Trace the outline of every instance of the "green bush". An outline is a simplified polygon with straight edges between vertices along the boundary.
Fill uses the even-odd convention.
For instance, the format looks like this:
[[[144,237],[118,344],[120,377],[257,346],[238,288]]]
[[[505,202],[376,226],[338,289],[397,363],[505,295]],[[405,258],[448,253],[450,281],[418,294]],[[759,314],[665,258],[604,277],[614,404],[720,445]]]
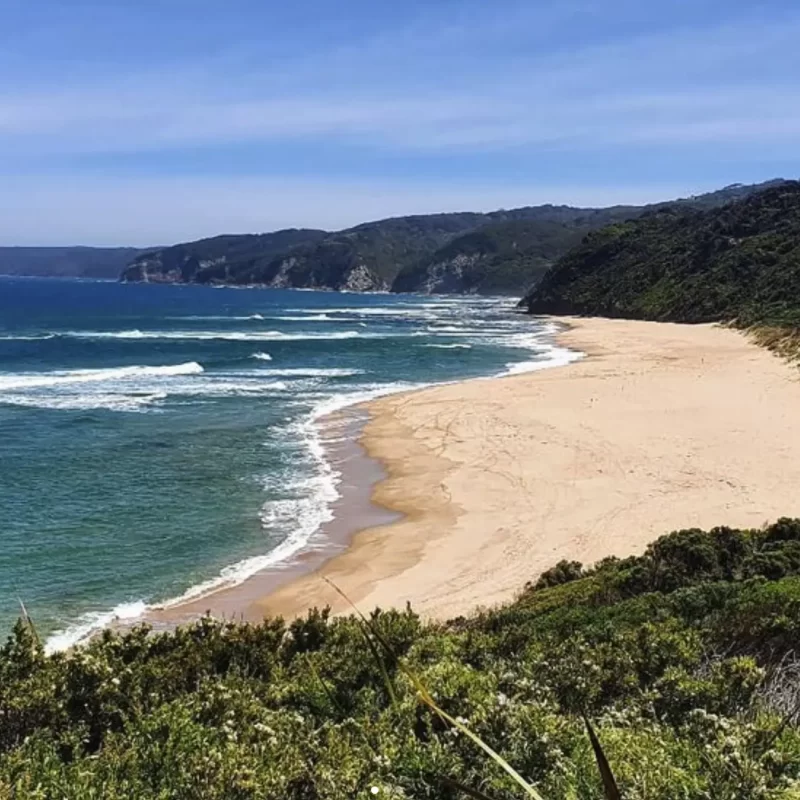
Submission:
[[[357,617],[332,618],[327,610],[315,610],[288,625],[275,619],[257,625],[221,623],[207,618],[171,633],[152,633],[145,626],[124,634],[107,631],[74,652],[46,656],[30,625],[21,621],[0,653],[0,798],[246,798],[295,800],[372,797],[399,798],[464,798],[459,784],[497,800],[523,797],[516,782],[467,736],[419,701],[416,681],[421,681],[440,708],[482,738],[546,798],[600,798],[603,790],[582,714],[590,716],[626,799],[796,798],[800,781],[800,743],[791,673],[784,666],[800,640],[800,521],[782,520],[763,531],[681,531],[659,539],[640,557],[606,560],[589,570],[562,563],[511,604],[445,624],[423,623],[411,610],[374,612],[368,624],[385,645],[378,661],[366,641],[367,629]]]

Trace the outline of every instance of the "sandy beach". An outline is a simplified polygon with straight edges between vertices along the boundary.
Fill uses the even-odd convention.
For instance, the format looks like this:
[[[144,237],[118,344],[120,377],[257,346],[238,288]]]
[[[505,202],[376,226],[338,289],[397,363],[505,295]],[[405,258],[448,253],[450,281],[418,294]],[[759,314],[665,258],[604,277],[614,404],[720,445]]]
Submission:
[[[148,614],[148,621],[160,627],[187,622],[208,611],[216,616],[254,620],[277,613],[292,618],[315,606],[331,605],[336,614],[349,608],[323,578],[329,578],[363,609],[411,606],[425,617],[445,619],[511,599],[528,582],[563,558],[591,563],[607,555],[623,556],[642,551],[650,541],[674,529],[722,525],[758,527],[781,516],[800,516],[800,371],[726,327],[598,319],[569,319],[559,343],[586,355],[573,364],[512,376],[452,384],[381,398],[358,409],[369,413],[359,445],[374,461],[359,455],[354,441],[338,456],[345,481],[335,523],[322,533],[331,545],[311,549],[282,570],[274,570],[205,597]],[[387,510],[397,521],[387,524]]]
[[[656,536],[681,527],[727,525],[757,527],[780,516],[800,515],[800,372],[735,331],[719,327],[597,319],[570,320],[561,342],[588,355],[573,365],[509,377],[443,386],[371,402],[362,444],[386,467],[389,477],[375,488],[373,501],[404,515],[402,521],[357,533],[349,549],[312,574],[296,580],[245,609],[247,617],[278,613],[291,617],[314,605],[331,604],[336,612],[346,609],[342,601],[321,579],[322,574],[335,582],[362,608],[402,606],[408,602],[424,616],[447,618],[510,599],[527,582],[564,557],[589,563],[612,553],[621,556],[642,551]]]

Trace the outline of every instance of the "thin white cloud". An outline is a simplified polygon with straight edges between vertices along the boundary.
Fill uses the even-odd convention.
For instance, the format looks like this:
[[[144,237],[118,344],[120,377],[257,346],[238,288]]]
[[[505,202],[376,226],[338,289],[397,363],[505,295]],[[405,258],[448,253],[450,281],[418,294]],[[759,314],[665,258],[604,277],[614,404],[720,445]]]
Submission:
[[[301,61],[265,69],[209,69],[201,62],[161,75],[157,69],[100,77],[89,83],[55,91],[30,88],[0,92],[0,142],[18,158],[53,153],[140,152],[189,146],[333,138],[355,144],[399,153],[440,148],[479,150],[541,145],[579,148],[631,142],[676,143],[714,140],[767,143],[794,138],[800,118],[800,89],[780,86],[800,68],[800,57],[793,43],[800,34],[800,16],[773,21],[726,23],[703,29],[655,33],[558,52],[497,54],[491,48],[520,35],[504,16],[497,15],[486,37],[488,51],[466,49],[480,40],[482,20],[463,20],[415,39],[412,28],[353,47],[308,55]],[[510,16],[520,29],[524,18],[540,34],[574,14],[588,13],[585,6],[574,3],[560,11],[552,6],[526,17]]]
[[[343,144],[352,153],[388,155],[398,160],[454,153],[485,175],[490,154],[512,150],[531,164],[554,156],[594,162],[610,149],[631,145],[652,152],[656,167],[664,148],[714,148],[731,154],[742,149],[795,163],[800,123],[800,90],[792,79],[800,73],[800,12],[735,18],[735,8],[704,25],[653,27],[646,18],[652,13],[636,0],[480,3],[430,3],[426,12],[403,27],[388,27],[356,41],[345,37],[301,47],[271,48],[257,35],[209,55],[138,59],[135,42],[120,43],[121,60],[104,68],[48,74],[48,59],[35,62],[35,70],[21,71],[30,42],[20,38],[16,60],[0,52],[0,239],[5,243],[128,243],[141,245],[197,238],[223,231],[244,232],[303,225],[336,229],[367,219],[410,213],[507,207],[548,202],[592,205],[645,202],[716,188],[712,185],[618,186],[610,179],[598,187],[562,184],[511,186],[487,180],[401,180],[376,177],[361,183],[343,181],[169,177],[169,154],[190,151],[209,172],[225,170],[212,156],[224,151],[236,161],[238,145],[262,146],[268,163],[279,163],[286,144],[320,145],[332,154]],[[131,179],[113,173],[114,155],[145,156],[157,153],[163,177]],[[100,155],[110,171],[104,179],[85,179],[73,165],[90,161]],[[687,8],[724,7],[721,0],[675,0],[669,8]],[[626,25],[600,24],[615,16]],[[46,33],[57,44],[58,28]]]

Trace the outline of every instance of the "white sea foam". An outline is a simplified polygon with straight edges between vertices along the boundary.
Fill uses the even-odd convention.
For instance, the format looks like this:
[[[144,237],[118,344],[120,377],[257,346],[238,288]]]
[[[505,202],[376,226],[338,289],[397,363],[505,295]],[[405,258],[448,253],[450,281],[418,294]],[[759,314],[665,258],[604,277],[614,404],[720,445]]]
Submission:
[[[287,309],[291,313],[319,316],[324,316],[333,314],[340,315],[363,316],[419,317],[434,318],[427,306],[393,306],[347,307],[338,307],[334,306],[311,309]],[[297,320],[306,320],[309,316],[299,316]]]
[[[195,315],[173,316],[164,317],[168,320],[181,322],[192,321],[202,322],[207,321],[231,322],[252,321],[261,321],[266,318],[258,313],[246,315]]]
[[[250,355],[251,358],[263,361],[271,361],[272,357],[269,353],[263,352],[256,352]]]
[[[265,341],[337,340],[374,336],[354,331],[337,331],[329,333],[302,333],[292,334],[279,331],[254,331],[250,332],[238,331],[164,331],[160,330],[144,331],[134,329],[127,331],[70,331],[62,335],[70,338],[87,339],[108,339],[135,340],[152,339],[192,341],[191,340],[258,342]]]
[[[259,376],[259,371],[251,372],[229,373],[210,376],[202,381],[190,382],[174,382],[167,387],[170,396],[201,397],[226,397],[262,395],[269,395],[286,391],[290,388],[290,383],[284,381],[266,380]]]
[[[473,334],[482,332],[479,330],[475,330],[465,331],[465,325],[433,325],[426,327],[427,332],[442,333],[468,333]]]
[[[525,373],[553,367],[565,366],[585,356],[585,354],[580,352],[554,346],[549,347],[539,351],[543,357],[536,360],[517,362],[511,362],[506,365],[505,375],[512,375]]]
[[[324,313],[318,314],[309,314],[304,316],[296,315],[282,315],[270,316],[266,318],[270,320],[308,322],[319,322],[336,321],[328,315]]]
[[[4,335],[0,336],[0,340],[5,341],[37,341],[55,338],[55,334],[49,333],[48,334],[36,335]]]
[[[147,608],[146,604],[140,600],[120,604],[109,611],[89,613],[81,617],[79,621],[64,630],[52,634],[45,643],[45,652],[52,653],[68,649],[84,641],[94,633],[117,621],[134,620],[142,616]]]
[[[283,369],[278,368],[274,369],[262,369],[251,373],[255,375],[311,377],[346,377],[365,374],[364,370],[358,369],[336,368],[287,368]]]
[[[104,369],[93,369],[28,373],[0,373],[0,393],[15,390],[110,381],[119,381],[140,379],[144,377],[166,377],[180,375],[191,375],[204,373],[203,367],[196,362],[187,362],[179,365],[163,366],[134,366]]]
[[[0,394],[0,402],[5,404],[23,407],[67,411],[81,411],[97,409],[102,409],[118,412],[140,412],[158,404],[167,398],[167,394],[163,392],[155,392],[148,394],[134,394],[106,393],[99,392],[89,394],[49,395]]]
[[[454,343],[452,344],[428,344],[423,346],[429,348],[444,349],[473,349],[471,344]]]
[[[143,411],[162,404],[168,397],[211,398],[265,396],[286,392],[293,388],[303,389],[302,381],[273,380],[281,372],[259,369],[208,374],[198,362],[188,362],[184,364],[160,367],[137,366],[92,370],[78,370],[57,372],[0,374],[0,403],[27,407],[60,410],[78,410],[103,409],[114,411]],[[287,373],[287,377],[326,377],[307,370]],[[352,371],[333,371],[337,375]]]

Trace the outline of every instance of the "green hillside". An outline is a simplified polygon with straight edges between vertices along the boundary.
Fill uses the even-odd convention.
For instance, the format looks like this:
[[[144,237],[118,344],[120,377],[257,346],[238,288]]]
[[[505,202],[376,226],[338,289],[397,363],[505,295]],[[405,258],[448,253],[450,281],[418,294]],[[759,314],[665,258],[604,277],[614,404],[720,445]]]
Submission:
[[[316,230],[287,230],[257,235],[227,235],[150,251],[136,258],[123,273],[124,281],[187,282],[361,291],[476,293],[521,295],[540,278],[544,271],[588,232],[614,222],[626,221],[656,207],[619,206],[599,209],[544,205],[483,213],[453,213],[399,217],[371,222],[333,233]],[[697,208],[713,206],[748,195],[759,187],[735,185],[715,192],[674,202]]]
[[[277,257],[261,271],[251,275],[252,282],[283,286],[310,288],[330,288],[336,290],[389,290],[399,270],[416,261],[456,235],[475,226],[482,218],[481,214],[461,213],[402,217],[367,223],[328,236],[316,243],[284,256]]]
[[[550,206],[530,210],[530,217],[488,223],[447,243],[426,259],[410,264],[397,275],[392,288],[399,292],[503,294],[519,295],[530,286],[538,281],[555,260],[581,241],[587,232],[619,219],[624,220],[641,213],[642,209],[634,207],[620,207],[598,210]]]
[[[393,291],[436,293],[465,293],[522,295],[537,283],[557,260],[578,244],[587,233],[614,223],[624,222],[668,206],[699,210],[712,208],[746,198],[755,191],[782,184],[783,180],[778,179],[755,185],[735,184],[713,192],[648,206],[616,206],[598,209],[545,205],[489,215],[492,219],[475,230],[456,238],[425,259],[410,264],[401,270],[394,282]]]
[[[0,797],[84,799],[275,800],[402,798],[511,800],[530,796],[465,731],[495,751],[546,800],[596,800],[605,796],[583,715],[590,719],[622,795],[626,800],[791,800],[800,796],[800,666],[796,650],[800,635],[800,520],[782,520],[762,531],[688,530],[660,538],[640,557],[607,559],[589,570],[563,561],[522,591],[516,603],[446,624],[424,624],[410,611],[375,612],[367,625],[355,617],[333,619],[318,611],[287,626],[280,619],[252,625],[204,621],[174,633],[105,633],[82,650],[45,657],[31,627],[21,622],[0,655]]]
[[[700,212],[674,205],[646,215],[637,220],[610,226],[587,236],[584,242],[559,261],[525,300],[532,313],[588,314],[686,322],[737,321],[741,324],[794,325],[800,322],[800,182],[787,182],[756,193],[738,202]]]

